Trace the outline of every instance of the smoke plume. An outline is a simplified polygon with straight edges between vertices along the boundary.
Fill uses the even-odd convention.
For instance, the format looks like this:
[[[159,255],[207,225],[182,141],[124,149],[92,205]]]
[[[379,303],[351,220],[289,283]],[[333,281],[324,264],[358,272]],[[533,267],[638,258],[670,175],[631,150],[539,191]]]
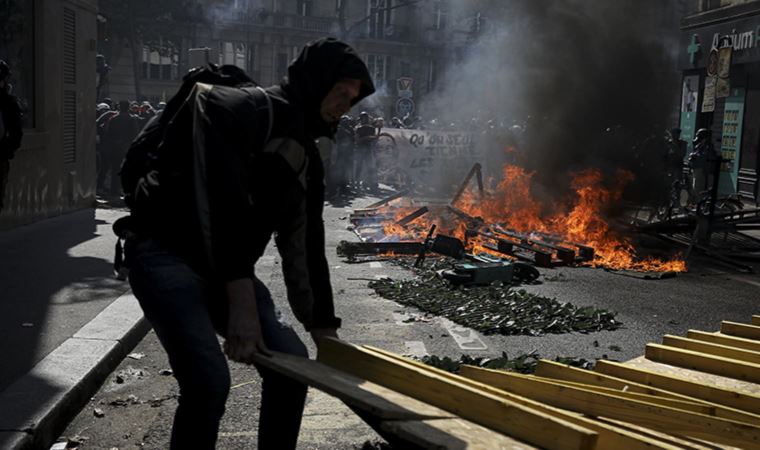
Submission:
[[[525,167],[536,172],[536,180],[548,196],[561,195],[560,187],[569,185],[568,178],[575,170],[599,168],[612,176],[619,169],[628,170],[636,176],[627,196],[639,199],[652,196],[652,181],[662,158],[661,139],[646,139],[650,136],[661,137],[666,129],[676,125],[674,111],[677,104],[678,75],[675,60],[678,44],[679,2],[654,0],[512,0],[491,2],[492,6],[481,12],[485,21],[484,32],[476,42],[470,44],[462,58],[441,79],[436,94],[430,95],[420,108],[427,118],[438,117],[446,122],[468,123],[475,116],[481,121],[492,119],[512,127]],[[459,9],[452,14],[470,18],[476,13],[469,2],[460,2]],[[485,144],[500,149],[507,137],[502,135]]]

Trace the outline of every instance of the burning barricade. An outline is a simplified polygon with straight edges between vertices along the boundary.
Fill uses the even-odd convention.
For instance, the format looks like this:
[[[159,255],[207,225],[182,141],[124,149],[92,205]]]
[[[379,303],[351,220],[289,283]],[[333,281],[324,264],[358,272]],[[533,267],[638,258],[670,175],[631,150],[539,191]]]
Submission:
[[[571,266],[576,265],[645,272],[686,272],[686,262],[678,258],[667,260],[639,257],[630,239],[612,225],[605,213],[620,200],[626,183],[633,179],[631,174],[620,171],[612,184],[606,183],[600,170],[587,170],[576,174],[571,183],[573,195],[549,205],[536,201],[531,191],[533,174],[520,167],[508,164],[504,166],[502,179],[493,192],[484,191],[480,167],[476,163],[451,201],[420,200],[406,192],[401,192],[365,209],[354,211],[350,218],[351,224],[363,243],[343,244],[339,251],[345,256],[392,254],[424,255],[429,250],[459,259],[464,258],[482,262],[521,260],[539,267]],[[462,250],[451,250],[452,237],[460,242]],[[477,189],[468,188],[472,179],[477,179]],[[436,241],[448,241],[446,248],[435,245]],[[437,230],[439,234],[433,240],[431,230]]]

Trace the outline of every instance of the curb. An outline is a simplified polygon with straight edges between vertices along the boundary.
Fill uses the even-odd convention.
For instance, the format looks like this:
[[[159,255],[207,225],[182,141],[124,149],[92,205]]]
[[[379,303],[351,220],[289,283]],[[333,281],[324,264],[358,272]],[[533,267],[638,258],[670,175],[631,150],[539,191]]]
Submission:
[[[143,339],[150,329],[135,297],[129,291],[115,300],[75,334],[50,353],[29,372],[0,393],[0,448],[11,450],[49,449],[68,424],[80,411],[97,391],[110,374],[134,347]]]

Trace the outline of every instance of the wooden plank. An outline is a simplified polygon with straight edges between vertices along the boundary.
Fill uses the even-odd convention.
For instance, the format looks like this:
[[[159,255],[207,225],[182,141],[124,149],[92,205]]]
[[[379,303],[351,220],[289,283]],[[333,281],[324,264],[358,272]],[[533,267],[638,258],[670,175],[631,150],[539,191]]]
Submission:
[[[537,450],[537,447],[528,445],[468,421],[458,418],[432,419],[421,421],[383,421],[380,425],[381,429],[419,447],[428,449],[487,450]]]
[[[756,326],[760,325],[760,315],[754,315],[751,317],[751,321],[752,325],[756,325]]]
[[[723,321],[721,324],[720,333],[749,339],[760,340],[760,326],[751,325],[727,321]]]
[[[334,396],[342,400],[349,405],[363,410],[380,419],[397,420],[422,420],[432,418],[449,418],[455,416],[441,409],[373,383],[369,383],[364,380],[333,368],[320,362],[287,354],[273,352],[273,358],[259,357],[256,362],[270,369]]]
[[[604,417],[629,422],[671,434],[690,436],[722,444],[739,446],[743,448],[760,448],[760,427],[705,415],[618,397],[577,388],[559,386],[533,378],[512,373],[468,366],[463,366],[460,370],[462,375],[507,391],[521,395],[562,408],[589,415]]]
[[[386,430],[403,441],[417,444],[427,442],[434,444],[425,448],[449,448],[453,449],[472,448],[536,449],[505,435],[478,425],[455,416],[451,413],[379,385],[348,374],[313,360],[276,352],[271,358],[261,357],[257,358],[257,363],[325,392],[338,398],[351,407],[368,414],[380,420],[380,427],[384,429],[383,424],[388,423],[406,424],[403,433],[395,434],[392,428]],[[483,443],[491,446],[478,447]]]
[[[394,359],[403,363],[414,365],[422,370],[437,373],[443,377],[470,385],[474,388],[500,396],[506,399],[538,410],[545,413],[595,431],[599,434],[596,449],[600,450],[613,449],[667,449],[680,448],[650,437],[608,424],[599,422],[572,412],[553,407],[543,403],[507,392],[448,372],[436,369],[430,366],[381,349],[369,346],[363,346],[368,350]]]
[[[669,346],[722,357],[756,364],[760,364],[760,352],[755,352],[741,349],[737,349],[733,347],[696,340],[666,334],[663,338],[663,344]]]
[[[711,444],[702,444],[688,438],[674,436],[626,422],[613,420],[606,418],[595,418],[602,423],[609,423],[622,428],[666,442],[672,445],[691,450],[721,450],[727,448],[736,448],[727,446],[718,446]]]
[[[704,400],[696,399],[689,396],[676,393],[646,385],[592,371],[582,369],[568,365],[548,360],[539,360],[535,375],[547,378],[557,379],[590,385],[646,394],[690,401],[698,401],[706,403]]]
[[[710,355],[698,352],[655,344],[647,344],[645,352],[645,357],[651,360],[686,368],[738,379],[756,383],[760,382],[760,365],[742,362],[733,359]]]
[[[539,360],[535,374],[547,378],[564,380],[583,384],[622,390],[667,398],[701,403],[713,407],[715,416],[748,423],[760,424],[760,415],[752,414],[745,411],[691,396],[678,393],[629,380],[579,368],[548,360]]]
[[[552,449],[591,449],[595,447],[598,433],[516,403],[437,374],[331,337],[320,341],[318,357],[321,362],[410,396],[456,414],[463,418],[537,446]]]
[[[706,404],[655,396],[639,393],[631,392],[579,383],[534,376],[530,376],[531,378],[559,385],[582,389],[600,393],[649,403],[697,413],[707,415],[715,416],[715,408]]]
[[[752,351],[760,352],[760,342],[750,339],[727,335],[720,333],[712,333],[695,330],[689,330],[687,333],[687,337],[691,339],[714,343]]]
[[[710,402],[729,406],[752,413],[760,413],[760,396],[744,393],[737,390],[717,386],[713,383],[703,382],[692,380],[672,374],[664,374],[645,369],[630,366],[610,361],[598,360],[594,370],[607,375],[627,379],[640,383],[705,400]]]

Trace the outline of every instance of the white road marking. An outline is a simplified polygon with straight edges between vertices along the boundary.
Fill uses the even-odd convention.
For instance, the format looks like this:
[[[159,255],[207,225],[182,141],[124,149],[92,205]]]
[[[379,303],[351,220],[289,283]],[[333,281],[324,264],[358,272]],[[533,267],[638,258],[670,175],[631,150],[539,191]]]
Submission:
[[[740,282],[744,283],[758,287],[760,287],[760,282],[758,281],[751,280],[744,278],[733,276],[732,276],[727,277],[731,280]]]
[[[487,350],[488,347],[479,336],[476,331],[459,325],[447,319],[441,319],[441,323],[462,350]]]
[[[382,268],[382,264],[380,262],[375,261],[375,262],[369,262],[370,268],[377,269]]]
[[[429,354],[423,342],[421,341],[406,341],[405,344],[406,349],[405,354],[411,356],[420,358],[429,355]]]

